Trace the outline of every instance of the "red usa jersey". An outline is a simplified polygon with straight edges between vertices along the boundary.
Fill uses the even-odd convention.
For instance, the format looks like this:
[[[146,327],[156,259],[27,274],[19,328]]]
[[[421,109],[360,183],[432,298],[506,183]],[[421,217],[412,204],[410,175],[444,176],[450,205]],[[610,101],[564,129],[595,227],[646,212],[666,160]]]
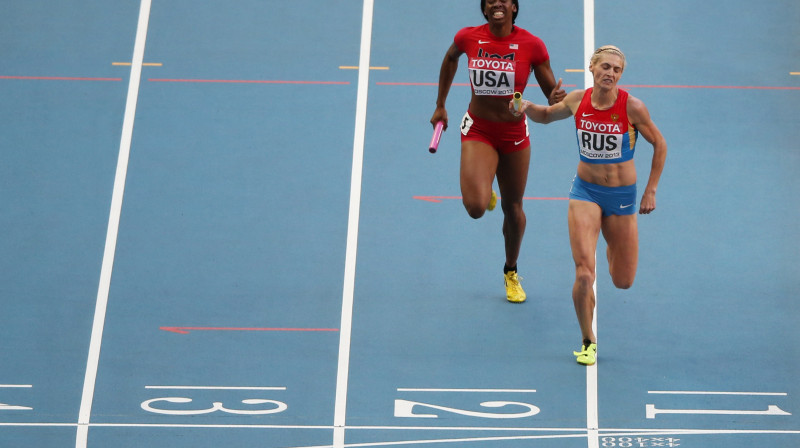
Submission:
[[[514,26],[510,35],[500,38],[491,33],[488,23],[480,26],[463,28],[455,35],[454,44],[468,56],[468,71],[472,89],[475,95],[510,96],[516,91],[523,92],[533,67],[550,60],[544,41],[521,28]]]

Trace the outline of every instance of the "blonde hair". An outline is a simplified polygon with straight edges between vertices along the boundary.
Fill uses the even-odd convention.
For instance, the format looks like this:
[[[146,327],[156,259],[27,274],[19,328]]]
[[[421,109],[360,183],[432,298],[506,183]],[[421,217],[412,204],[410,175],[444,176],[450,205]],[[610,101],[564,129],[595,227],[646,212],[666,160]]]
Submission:
[[[611,53],[617,55],[622,59],[622,67],[624,71],[626,64],[626,59],[624,54],[618,47],[611,45],[604,45],[595,50],[590,59],[590,66],[595,64],[599,59],[601,54],[605,52]]]

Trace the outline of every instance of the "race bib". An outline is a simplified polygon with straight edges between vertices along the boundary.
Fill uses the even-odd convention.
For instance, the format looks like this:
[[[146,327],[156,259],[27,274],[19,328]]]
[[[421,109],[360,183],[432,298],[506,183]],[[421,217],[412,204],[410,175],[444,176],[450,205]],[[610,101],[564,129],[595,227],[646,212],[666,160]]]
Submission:
[[[622,158],[622,153],[623,134],[610,134],[598,133],[585,130],[578,130],[578,135],[580,147],[580,154],[587,159],[596,160],[609,160]]]
[[[461,133],[465,136],[467,136],[472,125],[474,121],[473,120],[469,115],[468,111],[462,119],[461,126]]]
[[[502,96],[513,95],[514,91],[515,71],[515,61],[495,58],[475,58],[469,60],[468,70],[473,90],[476,95],[483,95]]]

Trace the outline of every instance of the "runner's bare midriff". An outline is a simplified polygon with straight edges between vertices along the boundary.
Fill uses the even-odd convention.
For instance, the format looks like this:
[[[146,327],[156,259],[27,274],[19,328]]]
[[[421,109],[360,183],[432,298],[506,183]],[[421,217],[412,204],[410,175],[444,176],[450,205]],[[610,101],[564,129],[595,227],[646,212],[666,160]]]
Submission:
[[[595,164],[579,161],[577,173],[582,180],[598,185],[609,187],[616,187],[632,185],[636,183],[636,174],[634,160],[629,160],[625,162],[609,164]]]
[[[515,122],[525,119],[524,115],[520,117],[516,117],[508,111],[508,106],[510,98],[506,97],[482,95],[474,95],[473,93],[469,108],[470,114],[478,118],[498,122]]]

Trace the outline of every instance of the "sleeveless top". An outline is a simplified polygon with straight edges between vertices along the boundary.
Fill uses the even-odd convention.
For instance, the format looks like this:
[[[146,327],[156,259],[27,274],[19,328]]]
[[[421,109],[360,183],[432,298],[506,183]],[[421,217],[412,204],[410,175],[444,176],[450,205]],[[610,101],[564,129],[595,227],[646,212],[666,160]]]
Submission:
[[[578,147],[581,161],[597,164],[619,163],[633,159],[638,130],[628,121],[627,108],[628,92],[619,89],[617,98],[613,106],[606,110],[598,110],[593,107],[591,101],[591,94],[594,88],[589,88],[585,92],[581,102],[575,114],[575,121]]]

